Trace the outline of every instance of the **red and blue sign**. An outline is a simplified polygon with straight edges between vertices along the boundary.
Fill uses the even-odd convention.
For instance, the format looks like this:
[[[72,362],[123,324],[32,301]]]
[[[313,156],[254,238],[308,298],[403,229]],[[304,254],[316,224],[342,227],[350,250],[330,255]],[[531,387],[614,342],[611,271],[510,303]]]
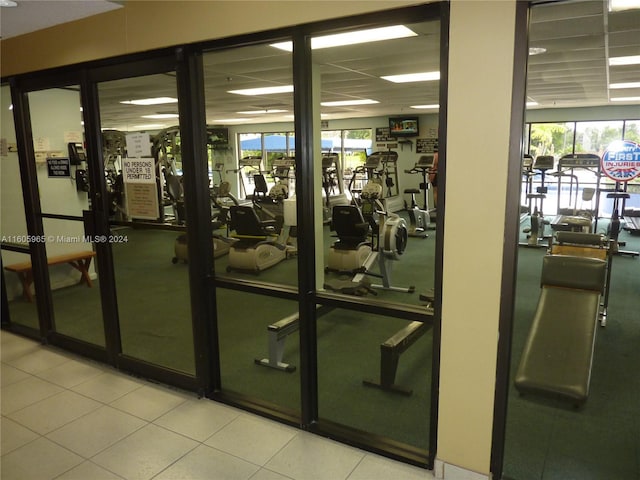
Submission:
[[[615,141],[610,144],[602,157],[601,166],[602,172],[608,177],[617,182],[627,182],[635,178],[640,177],[640,145],[634,141],[625,140],[623,141]]]

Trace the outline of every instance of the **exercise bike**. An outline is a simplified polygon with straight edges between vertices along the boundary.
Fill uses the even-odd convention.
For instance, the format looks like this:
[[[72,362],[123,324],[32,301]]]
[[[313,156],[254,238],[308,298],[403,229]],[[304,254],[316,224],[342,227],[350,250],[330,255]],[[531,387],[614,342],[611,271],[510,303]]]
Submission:
[[[555,160],[553,156],[544,156],[540,155],[535,159],[532,169],[540,172],[541,176],[541,185],[536,188],[536,193],[529,193],[526,197],[534,202],[534,209],[530,216],[530,227],[524,229],[523,232],[528,234],[528,241],[519,245],[530,247],[548,247],[542,242],[550,237],[545,232],[545,227],[551,223],[543,217],[543,203],[549,188],[545,184],[545,175],[547,171],[553,169]]]
[[[409,216],[410,223],[408,231],[408,235],[413,237],[424,238],[428,237],[427,231],[429,227],[430,216],[427,193],[429,186],[427,176],[433,166],[433,156],[422,155],[413,168],[404,172],[408,174],[422,174],[422,181],[419,185],[419,189],[413,188],[405,189],[403,193],[411,195],[411,204],[405,206]],[[422,193],[423,197],[423,205],[421,209],[416,202],[415,195]]]

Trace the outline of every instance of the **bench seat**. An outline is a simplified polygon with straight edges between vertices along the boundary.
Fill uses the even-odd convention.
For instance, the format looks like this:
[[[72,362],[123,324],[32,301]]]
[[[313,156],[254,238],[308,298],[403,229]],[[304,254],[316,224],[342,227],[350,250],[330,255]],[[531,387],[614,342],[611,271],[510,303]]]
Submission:
[[[92,258],[97,254],[93,251],[81,251],[48,257],[47,262],[48,266],[67,264],[79,271],[81,275],[79,283],[86,283],[88,287],[92,287],[92,282],[88,271]],[[21,282],[23,289],[23,296],[28,302],[33,302],[33,296],[31,292],[31,286],[33,283],[33,274],[31,261],[28,261],[5,266],[5,270],[13,272],[17,274]]]

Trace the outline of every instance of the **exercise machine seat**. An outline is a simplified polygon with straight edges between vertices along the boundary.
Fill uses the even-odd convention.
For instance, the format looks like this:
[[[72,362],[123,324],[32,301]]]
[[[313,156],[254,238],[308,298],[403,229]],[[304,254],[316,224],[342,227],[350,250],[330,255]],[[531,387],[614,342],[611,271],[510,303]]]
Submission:
[[[540,297],[515,378],[515,385],[520,393],[539,393],[555,395],[569,400],[578,405],[582,404],[588,396],[596,332],[600,306],[600,297],[605,286],[606,262],[600,259],[559,255],[548,255],[543,258]]]
[[[236,236],[240,238],[249,238],[258,239],[270,236],[275,234],[276,220],[261,220],[252,206],[234,205],[230,207],[230,229],[234,231]]]
[[[364,218],[361,211],[358,207],[351,205],[333,206],[331,225],[331,229],[335,231],[339,240],[332,246],[337,249],[352,249],[356,248],[362,243],[366,242],[370,229],[370,225]]]

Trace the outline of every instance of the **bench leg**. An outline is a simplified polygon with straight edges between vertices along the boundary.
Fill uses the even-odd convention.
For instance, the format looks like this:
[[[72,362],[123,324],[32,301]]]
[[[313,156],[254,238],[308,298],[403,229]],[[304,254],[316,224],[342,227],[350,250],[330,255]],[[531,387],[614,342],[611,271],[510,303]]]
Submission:
[[[88,287],[92,287],[92,281],[89,275],[88,270],[91,263],[91,257],[83,260],[73,261],[68,262],[70,265],[81,273],[81,277],[79,283],[86,283]]]
[[[19,278],[23,288],[23,297],[29,302],[33,303],[33,296],[31,292],[31,286],[33,283],[33,276],[31,270],[26,272],[16,272]]]

